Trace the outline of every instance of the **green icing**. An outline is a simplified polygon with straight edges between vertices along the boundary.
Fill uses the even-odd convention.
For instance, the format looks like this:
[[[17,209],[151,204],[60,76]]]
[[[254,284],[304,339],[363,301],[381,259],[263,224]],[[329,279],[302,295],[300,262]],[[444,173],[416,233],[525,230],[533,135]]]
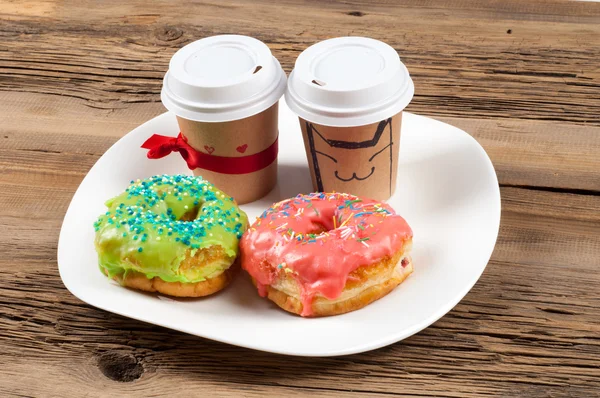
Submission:
[[[148,278],[158,277],[168,282],[198,282],[217,275],[231,266],[238,254],[239,241],[247,226],[247,216],[236,204],[233,199],[200,177],[181,175],[160,175],[142,180],[133,181],[124,193],[106,202],[108,211],[93,224],[96,232],[95,244],[99,259],[99,265],[110,277],[133,270],[144,273]],[[200,249],[219,245],[225,254],[224,258],[203,259],[201,267],[179,268],[188,253],[193,257]],[[192,221],[179,221],[182,215],[198,209],[197,217]]]

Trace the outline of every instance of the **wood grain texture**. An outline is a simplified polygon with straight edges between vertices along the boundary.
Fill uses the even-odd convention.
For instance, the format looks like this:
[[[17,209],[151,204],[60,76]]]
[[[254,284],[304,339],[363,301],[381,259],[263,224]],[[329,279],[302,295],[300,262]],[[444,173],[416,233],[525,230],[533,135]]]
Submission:
[[[0,13],[11,19],[0,26],[2,59],[0,65],[0,90],[48,93],[85,99],[87,105],[107,109],[123,108],[132,103],[158,102],[162,78],[172,54],[181,46],[195,39],[213,34],[234,32],[254,36],[268,43],[288,72],[300,51],[319,40],[332,36],[363,35],[384,40],[398,50],[415,80],[416,96],[408,109],[418,113],[441,116],[518,118],[600,124],[600,67],[597,60],[600,56],[600,3],[530,2],[526,5],[516,2],[435,1],[398,4],[386,2],[341,2],[287,1],[274,8],[269,1],[219,3],[197,2],[178,6],[169,1],[103,2],[101,7],[91,0],[73,2],[32,2],[26,10],[18,12],[13,2],[0,4]]]
[[[249,387],[248,397],[268,393],[274,396],[308,393],[315,389],[324,396],[335,396],[351,392],[380,394],[397,393],[432,396],[503,395],[523,396],[574,395],[588,393],[598,386],[598,364],[600,360],[600,275],[596,271],[600,265],[596,254],[600,249],[600,197],[548,192],[536,192],[515,188],[502,188],[504,206],[500,236],[493,258],[478,284],[457,307],[433,326],[400,343],[368,353],[339,358],[319,359],[287,358],[234,347],[163,329],[97,310],[81,303],[66,291],[59,280],[53,255],[62,214],[51,201],[36,203],[29,200],[31,192],[20,187],[2,184],[2,202],[25,202],[22,210],[32,216],[3,232],[2,237],[27,235],[36,237],[36,247],[28,249],[27,240],[2,247],[0,290],[3,305],[0,309],[1,384],[7,391],[38,395],[77,396],[82,389],[95,394],[134,393],[141,396],[174,392],[183,396],[191,389],[215,389],[217,395],[236,394]],[[112,357],[116,365],[132,372],[139,366],[139,377],[132,383],[114,383],[102,375],[101,365]],[[37,194],[64,202],[59,191],[40,187]],[[0,224],[9,226],[12,215],[1,215]],[[61,384],[49,385],[43,381],[60,376]],[[115,370],[112,377],[123,378],[123,371]],[[31,373],[38,375],[34,383],[27,383]]]
[[[178,4],[171,1],[141,2],[41,1],[0,1],[0,340],[0,396],[230,396],[422,396],[481,397],[600,396],[600,86],[600,4],[579,2],[441,0],[419,1],[280,1],[276,7],[266,1],[200,1]],[[503,208],[500,235],[492,259],[480,280],[460,304],[431,327],[399,343],[372,352],[337,358],[289,358],[230,346],[149,325],[92,308],[71,295],[60,281],[55,258],[60,225],[72,195],[91,166],[118,138],[145,121],[165,111],[159,100],[161,80],[171,55],[181,46],[197,38],[220,33],[246,33],[267,42],[288,73],[301,50],[320,39],[348,34],[369,36],[384,40],[396,48],[411,71],[418,92],[408,110],[435,117],[468,131],[483,145],[495,165],[500,182]]]
[[[68,176],[63,172],[65,164],[76,162],[82,166],[70,180],[74,189],[92,164],[119,138],[142,123],[164,112],[161,104],[132,104],[126,108],[110,111],[86,107],[81,99],[62,97],[58,99],[47,94],[0,92],[0,103],[6,103],[7,117],[3,117],[0,138],[0,164],[5,168],[0,180],[15,183],[26,180],[43,184],[67,184]],[[436,117],[440,120],[463,129],[475,137],[484,148],[494,164],[501,185],[596,192],[600,192],[600,126],[575,125],[563,122],[497,119],[480,119]],[[44,140],[38,140],[40,124],[44,126]],[[30,166],[33,162],[40,165],[35,171]]]

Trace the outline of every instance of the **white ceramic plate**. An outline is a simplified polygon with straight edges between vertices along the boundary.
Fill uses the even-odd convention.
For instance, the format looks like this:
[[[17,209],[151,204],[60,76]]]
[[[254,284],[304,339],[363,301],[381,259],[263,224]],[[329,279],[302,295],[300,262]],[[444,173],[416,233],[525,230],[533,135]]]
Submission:
[[[151,134],[177,135],[178,129],[173,113],[165,113],[136,128],[111,147],[92,168],[75,193],[64,220],[58,246],[58,261],[61,278],[72,294],[90,305],[128,317],[222,342],[275,353],[306,356],[334,356],[368,351],[399,341],[425,328],[447,313],[464,297],[481,275],[491,255],[497,236],[500,217],[500,197],[498,183],[491,161],[480,145],[464,131],[432,119],[406,113],[403,120],[397,191],[389,202],[409,223],[414,230],[413,251],[414,273],[392,293],[363,309],[343,315],[314,319],[306,319],[286,313],[267,300],[260,298],[244,273],[227,289],[211,297],[193,300],[176,300],[157,295],[150,295],[123,288],[106,278],[99,270],[93,244],[94,234],[93,223],[97,216],[105,212],[103,201],[123,191],[131,180],[158,174],[190,173],[184,162],[177,153],[159,160],[148,160],[140,146]],[[311,191],[311,184],[298,121],[282,100],[280,108],[280,160],[278,185],[266,198],[242,207],[252,220],[273,203],[282,199]]]

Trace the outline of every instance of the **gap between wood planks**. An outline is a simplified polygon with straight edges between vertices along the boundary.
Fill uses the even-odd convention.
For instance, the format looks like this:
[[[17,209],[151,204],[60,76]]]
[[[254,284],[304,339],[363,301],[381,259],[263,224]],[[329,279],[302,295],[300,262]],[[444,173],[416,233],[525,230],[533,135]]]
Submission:
[[[600,196],[600,190],[573,189],[565,188],[560,188],[540,186],[527,185],[505,184],[499,184],[500,187],[517,188],[527,190],[542,191],[546,192],[565,193],[577,195],[583,195]]]

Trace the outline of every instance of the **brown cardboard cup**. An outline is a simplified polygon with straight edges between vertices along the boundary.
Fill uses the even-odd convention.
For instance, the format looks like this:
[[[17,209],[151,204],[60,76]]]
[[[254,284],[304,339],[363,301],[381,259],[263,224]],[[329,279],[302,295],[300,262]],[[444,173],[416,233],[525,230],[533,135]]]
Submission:
[[[386,200],[395,192],[398,163],[402,112],[376,123],[359,126],[347,127],[336,127],[321,125],[299,118],[314,189],[321,192],[342,192],[379,200]]]
[[[195,150],[200,153],[191,164],[202,165],[193,171],[195,175],[202,176],[242,204],[256,200],[268,193],[275,185],[277,178],[276,148],[278,133],[278,102],[286,88],[286,74],[266,44],[254,38],[240,35],[217,35],[192,42],[177,51],[171,59],[161,90],[161,100],[166,108],[176,115],[181,133]]]
[[[242,157],[252,155],[263,151],[272,145],[278,137],[278,104],[277,102],[269,108],[255,115],[242,119],[224,122],[202,122],[190,120],[177,116],[177,120],[182,134],[194,149],[209,155],[225,157]],[[193,170],[194,175],[201,176],[235,199],[240,204],[252,202],[266,195],[274,186],[277,180],[277,160],[275,159],[270,165],[260,170],[243,174],[226,174],[198,168]]]
[[[299,117],[315,191],[343,192],[385,201],[393,195],[396,185],[402,112],[414,96],[414,85],[408,71],[394,48],[383,42],[371,38],[351,36],[334,38],[315,43],[300,54],[289,77],[285,98],[287,105]]]

